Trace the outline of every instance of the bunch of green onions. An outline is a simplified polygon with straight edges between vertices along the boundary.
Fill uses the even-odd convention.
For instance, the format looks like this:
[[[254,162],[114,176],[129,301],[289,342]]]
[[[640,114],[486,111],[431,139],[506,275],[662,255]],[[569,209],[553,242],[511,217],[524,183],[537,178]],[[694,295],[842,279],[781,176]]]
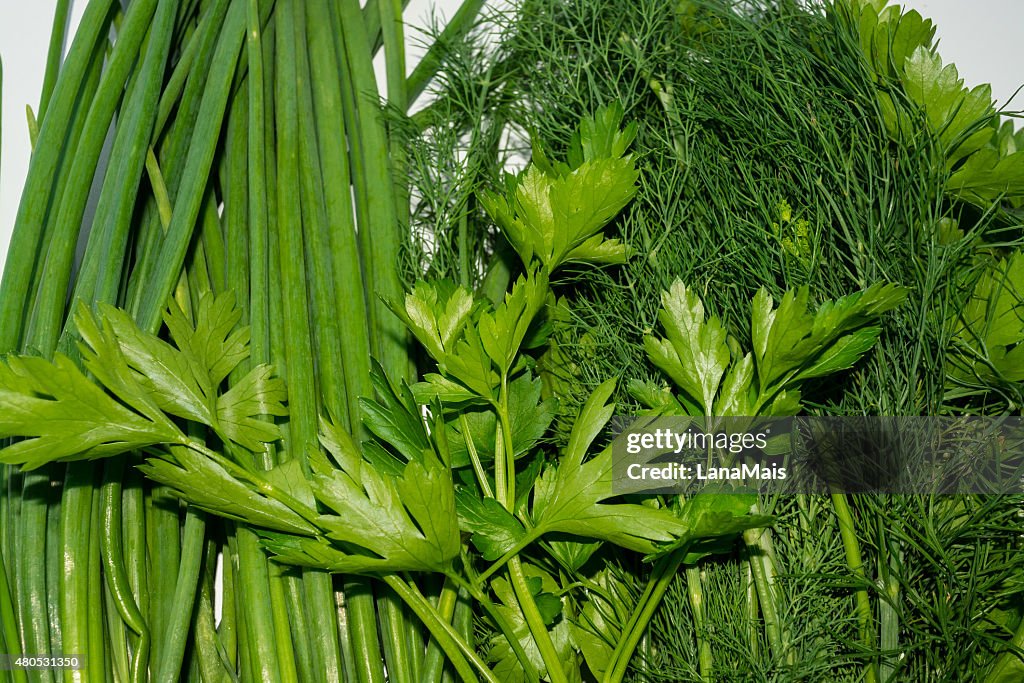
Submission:
[[[369,394],[371,353],[396,379],[412,372],[403,328],[381,303],[402,293],[398,254],[408,225],[409,203],[404,147],[379,106],[372,58],[383,47],[387,68],[386,107],[402,116],[433,79],[447,45],[467,32],[483,2],[467,0],[408,77],[400,0],[255,0],[97,0],[90,1],[64,60],[60,53],[70,2],[60,0],[41,103],[35,115],[34,149],[0,290],[0,352],[77,358],[74,306],[107,302],[128,310],[142,328],[157,333],[165,304],[172,297],[187,314],[206,293],[233,292],[251,336],[251,356],[235,372],[272,362],[287,382],[290,415],[283,444],[239,455],[264,470],[302,453],[316,441],[318,414],[328,414],[358,434],[356,397]],[[384,585],[367,579],[334,579],[320,571],[287,572],[268,560],[245,524],[211,519],[148,481],[121,458],[48,466],[25,474],[4,467],[0,507],[0,614],[3,653],[82,655],[84,668],[67,675],[79,680],[338,681],[380,682],[400,671],[419,681],[427,636]],[[55,681],[60,671],[15,669],[0,672],[1,680]],[[108,130],[112,130],[109,158],[100,161]],[[93,187],[99,188],[94,211],[87,208]],[[85,242],[84,257],[76,262],[76,244]],[[223,582],[214,582],[216,564],[222,564]]]

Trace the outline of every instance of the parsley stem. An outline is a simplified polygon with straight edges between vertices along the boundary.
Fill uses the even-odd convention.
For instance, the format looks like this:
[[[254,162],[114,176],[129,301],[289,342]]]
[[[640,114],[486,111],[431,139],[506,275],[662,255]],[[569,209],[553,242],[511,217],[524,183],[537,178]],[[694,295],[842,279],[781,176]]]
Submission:
[[[490,481],[484,469],[471,434],[469,422],[466,416],[465,412],[460,412],[458,417],[460,426],[474,472],[484,494],[488,498],[495,498],[494,493],[490,485]]]
[[[532,683],[538,683],[539,675],[523,648],[513,626],[489,597],[478,586],[455,573],[451,573],[447,575],[461,588],[467,591],[482,607],[498,628],[523,667],[527,679]]]
[[[764,529],[751,529],[744,532],[743,539],[747,547],[747,560],[752,573],[765,625],[765,629],[772,652],[777,661],[783,661],[790,656],[778,610],[778,596],[774,584],[775,571],[769,542],[768,531]]]
[[[552,683],[567,683],[568,679],[562,667],[562,663],[528,585],[517,554],[508,559],[508,567],[511,584],[531,634],[539,650]],[[511,512],[515,511],[515,454],[509,415],[507,371],[503,371],[499,399],[496,406],[498,421],[496,432],[495,459],[496,485],[499,501]]]
[[[515,515],[516,504],[515,457],[515,448],[512,439],[512,433],[509,415],[508,388],[508,372],[502,372],[498,414],[500,424],[499,435],[503,442],[504,464],[507,471],[505,477],[506,481],[505,504],[507,509]]]
[[[475,652],[448,623],[439,617],[436,611],[413,584],[409,584],[394,574],[386,574],[382,578],[399,596],[421,620],[444,650],[460,677],[467,683],[482,680],[492,683],[499,683],[499,680]],[[480,673],[479,677],[472,672],[474,668]]]
[[[497,571],[529,545],[542,536],[545,530],[543,527],[535,527],[528,530],[524,536],[511,548],[497,560],[492,563],[487,569],[476,578],[476,584],[481,585]]]
[[[500,504],[507,509],[512,508],[508,498],[508,471],[506,463],[507,454],[505,449],[505,445],[502,432],[501,422],[499,417],[495,435],[494,454],[494,463],[495,497]],[[500,407],[497,409],[500,415]]]
[[[623,680],[628,665],[634,651],[684,558],[687,552],[686,548],[680,548],[659,560],[652,569],[652,573],[644,592],[641,596],[633,613],[625,626],[612,654],[603,679],[603,683],[619,683]]]
[[[521,559],[517,556],[508,561],[509,573],[514,592],[522,610],[525,619],[547,669],[547,673],[552,683],[568,683],[568,679],[562,667],[562,663],[528,585],[522,568]]]

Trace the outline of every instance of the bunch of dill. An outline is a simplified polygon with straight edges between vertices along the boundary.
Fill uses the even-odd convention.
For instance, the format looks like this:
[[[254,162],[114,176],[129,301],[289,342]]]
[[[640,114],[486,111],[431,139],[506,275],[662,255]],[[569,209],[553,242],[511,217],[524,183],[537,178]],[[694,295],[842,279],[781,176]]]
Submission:
[[[522,131],[553,157],[565,153],[579,118],[614,100],[639,127],[634,147],[642,169],[638,197],[611,227],[636,252],[626,265],[568,273],[560,284],[560,317],[544,362],[550,391],[560,396],[565,416],[575,414],[575,402],[608,377],[665,381],[644,355],[643,336],[655,327],[660,292],[678,277],[688,283],[742,344],[749,344],[749,300],[762,285],[776,298],[788,288],[807,284],[813,300],[835,298],[883,279],[911,288],[911,301],[886,319],[877,349],[847,376],[807,391],[809,409],[830,414],[920,415],[1004,409],[1005,402],[949,402],[945,390],[950,317],[961,309],[978,265],[973,249],[980,238],[1005,248],[1020,245],[1019,218],[998,202],[985,210],[950,199],[944,191],[949,169],[925,125],[894,141],[878,104],[879,82],[864,61],[856,25],[836,6],[790,2],[618,0],[524,0],[503,18],[499,47],[446,87],[460,94],[501,82],[503,127]],[[1019,497],[938,500],[860,496],[852,504],[871,582],[853,575],[844,560],[836,518],[826,499],[802,497],[773,502],[785,631],[793,650],[783,662],[771,660],[740,554],[701,564],[709,631],[701,634],[718,653],[717,680],[860,680],[866,661],[880,662],[881,679],[944,680],[981,675],[1021,618],[1017,540],[1010,522],[1020,511]],[[636,662],[638,680],[684,680],[697,675],[697,655],[684,582],[680,576]],[[859,644],[853,591],[871,590],[878,641],[874,651]],[[501,271],[502,249],[480,226],[471,259]],[[643,567],[627,567],[623,574],[642,587]],[[620,382],[620,412],[636,406]],[[433,263],[453,261],[457,243]],[[889,95],[900,105],[906,96],[895,88]],[[955,662],[937,653],[957,651]]]

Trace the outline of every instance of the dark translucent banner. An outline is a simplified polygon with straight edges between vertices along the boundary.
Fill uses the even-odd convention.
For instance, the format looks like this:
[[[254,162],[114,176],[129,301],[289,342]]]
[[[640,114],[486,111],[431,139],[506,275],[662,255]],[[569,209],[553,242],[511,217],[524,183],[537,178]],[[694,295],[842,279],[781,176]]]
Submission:
[[[617,493],[694,493],[705,490],[731,491],[737,488],[777,494],[824,493],[830,492],[919,494],[1024,493],[1024,430],[1021,417],[799,417],[783,418],[690,418],[686,417],[616,418],[619,432],[613,442],[613,490]]]

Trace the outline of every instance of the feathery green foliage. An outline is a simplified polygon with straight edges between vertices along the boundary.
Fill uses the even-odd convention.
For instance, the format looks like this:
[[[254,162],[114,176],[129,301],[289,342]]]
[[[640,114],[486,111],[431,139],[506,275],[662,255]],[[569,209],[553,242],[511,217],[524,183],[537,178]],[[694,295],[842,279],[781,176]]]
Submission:
[[[564,275],[542,377],[567,416],[578,411],[580,387],[596,388],[609,376],[628,377],[617,396],[627,412],[636,400],[686,412],[746,411],[730,385],[798,375],[789,362],[755,365],[760,346],[747,317],[754,294],[777,302],[805,291],[804,309],[884,280],[904,285],[907,302],[807,366],[800,405],[809,412],[901,415],[1019,411],[1019,382],[993,373],[990,360],[1013,351],[1016,341],[985,347],[985,333],[1001,329],[997,300],[980,293],[994,286],[1003,292],[1008,312],[1014,290],[1005,274],[1021,239],[1015,198],[1017,139],[1011,119],[996,110],[987,87],[968,88],[932,48],[933,25],[917,13],[871,3],[837,1],[806,7],[791,3],[679,2],[670,13],[661,2],[526,2],[506,26],[505,69],[521,73],[519,123],[530,132],[534,150],[569,150],[578,115],[617,100],[638,128],[632,149],[641,170],[636,198],[606,229],[637,255],[618,268],[581,268]],[[770,536],[779,614],[769,615],[753,590],[758,584],[740,548],[730,559],[701,563],[698,575],[726,577],[748,596],[725,613],[711,611],[712,593],[705,587],[703,617],[673,602],[672,611],[687,627],[654,629],[634,661],[640,681],[667,669],[667,681],[700,671],[700,644],[720,652],[745,651],[745,666],[724,655],[705,676],[745,675],[856,678],[867,672],[885,681],[925,660],[906,621],[935,614],[932,602],[898,585],[903,542],[892,543],[865,500],[833,501],[765,500],[763,510],[778,516]],[[681,318],[677,336],[691,345],[677,351],[672,339],[644,341],[658,325],[663,293],[679,278],[702,307],[699,315]],[[845,529],[843,541],[860,541],[860,563],[843,547],[816,542]],[[984,673],[995,645],[985,644],[966,672]],[[664,368],[681,390],[674,404],[665,404]],[[994,560],[960,575],[1013,572]],[[695,572],[685,572],[673,594],[689,595]],[[765,658],[772,633],[787,644],[784,652]],[[695,337],[689,319],[716,318]],[[566,440],[571,422],[559,415],[559,441]],[[1008,512],[1017,504],[1008,499],[990,503]],[[843,370],[822,382],[815,370]],[[676,662],[662,656],[666,649],[680,654]],[[746,369],[739,348],[752,351]],[[882,595],[870,578],[888,586]]]

